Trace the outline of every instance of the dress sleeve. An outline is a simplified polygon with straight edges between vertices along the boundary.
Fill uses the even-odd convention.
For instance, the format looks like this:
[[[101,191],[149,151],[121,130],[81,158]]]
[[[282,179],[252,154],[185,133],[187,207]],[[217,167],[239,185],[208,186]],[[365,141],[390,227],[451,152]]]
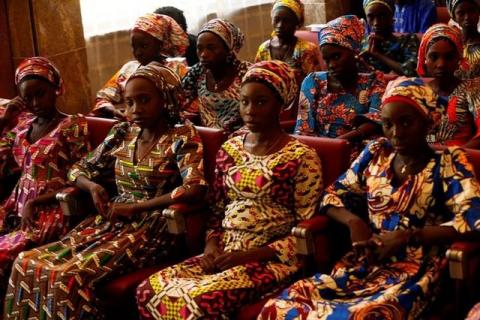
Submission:
[[[268,40],[266,41],[260,45],[257,51],[255,58],[255,63],[262,61],[269,60],[268,44],[270,40]]]
[[[316,84],[315,77],[315,73],[310,73],[303,81],[301,87],[299,99],[298,111],[295,129],[294,133],[299,135],[316,136],[316,101],[315,97],[317,89]]]
[[[376,124],[381,125],[381,119],[380,115],[381,107],[381,100],[385,91],[386,85],[384,74],[381,72],[375,71],[377,72],[372,73],[372,80],[369,86],[368,101],[369,109],[367,113],[365,114],[358,115],[354,121],[354,125],[357,126],[364,122],[366,120],[370,120]]]
[[[80,176],[84,176],[91,180],[95,178],[108,169],[114,162],[115,158],[112,153],[125,139],[128,129],[129,124],[126,122],[117,124],[113,127],[105,139],[94,151],[89,153],[79,161],[73,165],[68,174],[69,181],[74,182]]]
[[[182,86],[184,90],[185,96],[185,111],[192,113],[199,113],[198,104],[198,84],[199,78],[203,70],[203,69],[200,63],[197,63],[189,70],[182,80]]]
[[[315,151],[309,149],[306,153],[302,155],[298,171],[295,177],[294,212],[297,223],[310,218],[316,213],[318,206],[321,193],[323,187],[321,163],[319,158]],[[278,259],[283,263],[291,265],[297,262],[296,255],[296,241],[294,236],[289,235],[271,243],[267,246],[275,251]]]
[[[416,77],[417,75],[416,69],[417,65],[417,60],[419,45],[419,40],[416,34],[412,33],[404,36],[400,39],[400,43],[402,50],[402,56],[403,58],[401,64],[401,69],[404,70],[404,76]]]
[[[441,165],[443,184],[443,188],[445,196],[447,208],[454,214],[453,226],[458,232],[462,233],[480,229],[480,187],[473,170],[473,166],[469,162],[465,153],[462,149],[456,148],[448,148],[442,156]]]
[[[67,147],[66,149],[68,153],[65,157],[68,159],[68,163],[72,164],[75,163],[85,156],[90,150],[90,145],[88,137],[88,125],[85,117],[80,115],[74,115],[69,117],[68,125],[62,130],[62,135]]]

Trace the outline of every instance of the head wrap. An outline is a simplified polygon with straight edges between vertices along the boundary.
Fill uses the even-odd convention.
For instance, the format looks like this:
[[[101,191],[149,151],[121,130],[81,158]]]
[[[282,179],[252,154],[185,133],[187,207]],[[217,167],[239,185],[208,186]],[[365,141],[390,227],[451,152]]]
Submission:
[[[181,80],[175,72],[169,68],[164,66],[158,62],[154,61],[144,66],[140,66],[128,79],[127,83],[133,79],[138,77],[145,78],[153,82],[165,101],[165,107],[168,113],[168,117],[167,121],[171,126],[179,122],[180,118],[179,114],[180,110],[183,106],[183,97],[184,99],[183,90],[181,84]]]
[[[417,70],[418,75],[422,77],[426,76],[425,63],[426,57],[428,50],[435,40],[442,39],[448,39],[454,44],[462,64],[463,62],[463,50],[462,35],[460,31],[456,27],[450,26],[446,24],[435,24],[428,29],[423,36],[420,45],[418,53]]]
[[[384,6],[388,8],[392,14],[395,12],[395,1],[393,0],[363,0],[363,6],[365,13],[369,7],[375,4],[379,4]]]
[[[160,55],[171,57],[183,56],[189,44],[188,36],[172,17],[152,13],[148,13],[137,19],[132,30],[137,30],[145,32],[161,41]]]
[[[289,9],[294,13],[298,20],[299,26],[303,25],[304,21],[304,7],[303,3],[299,0],[276,0],[273,5],[272,12],[279,8],[280,7],[285,7]]]
[[[393,102],[400,102],[410,106],[419,111],[424,118],[433,120],[435,124],[440,120],[442,113],[441,109],[438,104],[438,97],[431,87],[426,84],[421,78],[412,78],[400,77],[389,82],[382,100],[382,105]]]
[[[204,24],[198,34],[199,35],[205,32],[211,32],[220,37],[224,42],[229,49],[234,55],[238,54],[244,43],[245,38],[243,34],[240,29],[230,22],[219,18],[211,20]]]
[[[285,107],[289,106],[297,95],[298,87],[294,70],[285,62],[277,60],[270,60],[268,61],[263,61],[253,64],[248,70],[242,79],[242,83],[255,82],[260,82],[265,84],[271,88],[281,99]]]
[[[44,57],[30,57],[32,58],[27,58],[22,61],[17,68],[15,74],[15,83],[18,87],[19,84],[25,77],[35,75],[33,76],[38,76],[48,81],[56,88],[56,95],[58,96],[64,93],[64,85],[63,80],[60,75],[60,73],[56,67],[51,61]]]
[[[446,6],[449,13],[451,17],[455,20],[454,17],[454,11],[457,5],[461,4],[460,3],[468,1],[476,4],[479,5],[478,1],[476,0],[446,0]]]
[[[335,19],[329,22],[320,30],[319,37],[320,46],[327,44],[333,44],[352,50],[357,54],[360,50],[361,42],[365,33],[365,29],[363,23],[354,15],[346,15]]]

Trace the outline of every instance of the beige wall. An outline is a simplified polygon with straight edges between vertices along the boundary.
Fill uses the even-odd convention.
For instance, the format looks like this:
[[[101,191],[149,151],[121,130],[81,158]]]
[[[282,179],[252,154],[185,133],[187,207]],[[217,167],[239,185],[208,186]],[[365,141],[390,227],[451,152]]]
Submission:
[[[22,59],[35,55],[45,56],[53,61],[60,70],[65,83],[66,94],[59,99],[58,105],[61,110],[68,113],[85,112],[89,110],[90,100],[90,86],[88,75],[87,57],[81,17],[79,0],[37,0],[33,1],[23,0],[7,0],[7,10],[13,60],[15,67]]]

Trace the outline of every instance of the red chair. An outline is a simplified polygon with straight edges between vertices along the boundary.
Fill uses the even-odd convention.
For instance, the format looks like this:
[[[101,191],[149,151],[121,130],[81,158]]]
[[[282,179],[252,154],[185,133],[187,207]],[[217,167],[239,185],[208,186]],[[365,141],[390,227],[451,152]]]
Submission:
[[[445,7],[438,7],[436,8],[437,14],[437,23],[443,23],[448,24],[451,18],[447,8]]]
[[[318,32],[314,32],[307,30],[298,30],[294,33],[297,38],[305,40],[313,43],[318,45],[319,43],[318,36]],[[327,70],[327,66],[323,59],[323,58],[320,54],[320,60],[321,70],[317,70],[320,71],[325,71]]]

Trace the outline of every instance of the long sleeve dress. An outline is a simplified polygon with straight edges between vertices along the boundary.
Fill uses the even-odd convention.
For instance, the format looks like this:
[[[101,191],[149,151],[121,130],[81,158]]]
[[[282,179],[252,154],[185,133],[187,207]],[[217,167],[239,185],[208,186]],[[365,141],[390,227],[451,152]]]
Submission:
[[[230,139],[224,144],[217,156],[216,177],[212,205],[213,212],[206,238],[217,238],[225,252],[242,251],[267,246],[275,251],[276,259],[266,262],[253,262],[231,268],[221,272],[206,274],[200,266],[201,256],[191,258],[181,263],[158,272],[142,283],[137,290],[137,299],[142,319],[229,319],[229,314],[242,305],[251,302],[281,285],[288,284],[299,269],[299,262],[296,258],[294,238],[290,236],[291,228],[299,222],[312,216],[317,207],[322,185],[320,161],[316,153],[296,140],[291,141],[276,153],[264,156],[256,156],[249,153],[243,148],[244,135]]]
[[[415,175],[411,175],[401,184],[394,183],[393,160],[396,154],[389,142],[384,137],[369,144],[346,172],[332,185],[328,188],[321,204],[323,208],[332,207],[345,207],[346,200],[354,194],[363,196],[367,200],[369,225],[374,234],[381,234],[398,230],[416,229],[434,225],[451,225],[460,233],[480,229],[480,187],[465,153],[460,148],[449,148],[441,152],[436,152],[423,170]],[[417,319],[426,306],[438,284],[441,272],[445,269],[444,259],[445,248],[441,246],[423,246],[407,245],[383,262],[370,264],[366,256],[355,257],[352,251],[348,253],[335,265],[331,274],[316,274],[312,277],[297,282],[274,299],[269,300],[258,319],[362,319],[374,313],[381,319]]]
[[[100,215],[89,216],[61,240],[21,253],[15,262],[6,297],[4,319],[94,319],[101,318],[101,313],[98,308],[94,288],[97,281],[106,277],[154,264],[171,254],[173,247],[173,237],[167,233],[166,221],[161,214],[161,210],[144,211],[130,219],[109,220]],[[119,203],[138,203],[173,191],[180,186],[206,185],[203,173],[203,148],[198,134],[193,126],[172,127],[163,135],[144,158],[135,163],[133,159],[137,140],[141,131],[140,127],[123,122],[115,126],[101,145],[93,152],[76,164],[69,172],[69,180],[74,181],[81,175],[93,180],[113,162],[115,167],[115,176],[118,194],[112,201]]]

